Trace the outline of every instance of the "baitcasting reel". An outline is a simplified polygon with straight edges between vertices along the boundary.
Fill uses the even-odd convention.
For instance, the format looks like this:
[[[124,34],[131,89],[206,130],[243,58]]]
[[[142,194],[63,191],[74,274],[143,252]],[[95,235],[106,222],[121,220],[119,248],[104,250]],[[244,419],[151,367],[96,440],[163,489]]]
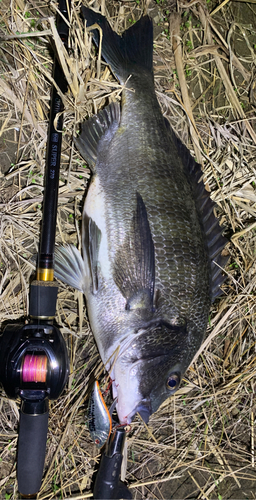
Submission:
[[[49,399],[58,399],[66,384],[69,371],[69,362],[65,342],[56,326],[45,323],[39,324],[8,324],[0,337],[0,380],[8,397],[15,399],[20,396],[22,402],[20,416],[17,461],[18,490],[24,495],[31,495],[36,493],[40,487],[44,464],[48,425],[49,405]]]

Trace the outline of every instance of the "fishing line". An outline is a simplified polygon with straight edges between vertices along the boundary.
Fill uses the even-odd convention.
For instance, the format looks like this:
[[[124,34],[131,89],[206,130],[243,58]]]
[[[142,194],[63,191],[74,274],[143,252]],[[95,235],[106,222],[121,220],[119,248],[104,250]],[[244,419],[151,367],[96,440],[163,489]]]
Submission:
[[[48,362],[47,356],[42,354],[38,355],[32,354],[26,354],[23,361],[22,372],[22,382],[38,382],[45,383],[47,375],[47,360]]]

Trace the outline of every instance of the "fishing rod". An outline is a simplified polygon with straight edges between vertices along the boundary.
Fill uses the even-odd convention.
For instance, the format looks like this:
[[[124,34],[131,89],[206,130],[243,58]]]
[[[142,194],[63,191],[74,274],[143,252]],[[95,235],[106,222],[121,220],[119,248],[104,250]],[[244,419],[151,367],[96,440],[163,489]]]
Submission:
[[[66,384],[69,372],[69,363],[66,345],[61,333],[54,323],[58,288],[57,284],[54,280],[54,256],[60,163],[61,153],[64,105],[54,85],[52,88],[46,159],[41,238],[36,278],[31,284],[30,289],[29,319],[28,323],[9,324],[5,327],[0,337],[0,380],[8,397],[15,399],[19,396],[21,403],[17,457],[17,467],[18,489],[22,496],[34,497],[40,489],[44,465],[48,426],[49,406],[49,400],[58,399]],[[57,29],[65,47],[68,47],[69,28],[68,23],[70,8],[70,0],[59,0],[59,11],[62,15],[57,15]],[[57,85],[64,94],[67,90],[67,83],[59,62],[55,56],[54,62],[53,77]],[[57,124],[55,129],[55,119]]]

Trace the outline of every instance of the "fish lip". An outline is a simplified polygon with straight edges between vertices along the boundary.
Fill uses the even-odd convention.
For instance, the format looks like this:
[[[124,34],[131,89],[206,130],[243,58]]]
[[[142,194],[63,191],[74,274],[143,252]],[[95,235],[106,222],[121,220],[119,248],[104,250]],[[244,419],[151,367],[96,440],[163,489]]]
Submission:
[[[127,415],[127,423],[130,424],[134,418],[136,414],[138,412],[142,419],[147,425],[152,412],[151,401],[149,400],[141,400],[136,406],[134,410]]]

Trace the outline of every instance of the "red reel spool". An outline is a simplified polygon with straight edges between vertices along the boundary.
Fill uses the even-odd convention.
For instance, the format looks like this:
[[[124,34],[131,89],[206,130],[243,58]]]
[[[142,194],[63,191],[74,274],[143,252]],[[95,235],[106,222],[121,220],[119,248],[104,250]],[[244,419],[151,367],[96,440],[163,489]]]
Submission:
[[[47,373],[47,356],[42,354],[26,354],[23,361],[22,372],[22,381],[26,383],[30,382],[39,383],[46,383]]]

